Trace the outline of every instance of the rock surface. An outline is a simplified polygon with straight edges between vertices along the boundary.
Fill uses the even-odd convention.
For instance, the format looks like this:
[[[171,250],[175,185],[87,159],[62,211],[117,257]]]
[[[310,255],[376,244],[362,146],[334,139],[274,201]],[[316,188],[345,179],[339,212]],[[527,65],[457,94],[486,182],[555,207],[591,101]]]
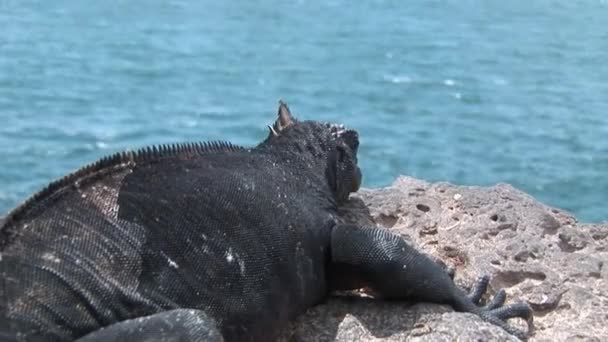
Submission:
[[[344,214],[346,220],[365,225],[378,225],[399,234],[420,250],[456,268],[456,282],[462,285],[471,284],[479,274],[489,274],[492,278],[489,291],[492,295],[501,287],[507,291],[508,301],[519,300],[528,302],[535,311],[531,341],[564,341],[569,340],[608,341],[608,224],[580,224],[572,215],[538,202],[528,195],[508,185],[502,184],[490,187],[465,187],[442,183],[429,183],[409,177],[399,177],[391,187],[379,189],[364,189],[354,196]],[[312,309],[294,324],[292,341],[389,341],[518,340],[499,328],[482,321],[474,315],[455,312],[448,306],[425,303],[404,303],[373,301],[363,298],[338,297]],[[511,320],[512,324],[526,328],[525,323]]]

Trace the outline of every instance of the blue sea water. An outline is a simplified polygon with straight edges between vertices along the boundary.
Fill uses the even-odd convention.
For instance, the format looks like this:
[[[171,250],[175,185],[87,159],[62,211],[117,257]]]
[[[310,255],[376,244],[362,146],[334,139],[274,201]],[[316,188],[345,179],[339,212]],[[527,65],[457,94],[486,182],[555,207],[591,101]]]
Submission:
[[[278,98],[284,99],[299,118],[341,122],[361,132],[360,162],[364,173],[364,187],[389,185],[397,175],[405,174],[431,181],[443,180],[459,184],[487,185],[506,181],[549,204],[574,212],[582,221],[597,222],[608,220],[608,4],[605,0],[453,1],[349,1],[345,0],[283,1],[138,1],[0,0],[0,215],[55,178],[112,152],[153,144],[222,139],[253,146],[267,134],[265,126],[274,120]]]

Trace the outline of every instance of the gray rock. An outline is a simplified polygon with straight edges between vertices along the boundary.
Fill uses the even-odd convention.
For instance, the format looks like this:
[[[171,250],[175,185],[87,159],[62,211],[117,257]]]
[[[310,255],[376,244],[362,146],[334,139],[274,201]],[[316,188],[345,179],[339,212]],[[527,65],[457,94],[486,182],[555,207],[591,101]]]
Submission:
[[[363,189],[352,199],[344,213],[345,220],[365,225],[378,225],[399,234],[419,249],[456,269],[456,282],[464,286],[472,283],[478,275],[487,274],[491,276],[490,296],[502,287],[507,291],[508,301],[519,300],[528,302],[535,310],[534,327],[530,341],[559,341],[574,340],[595,341],[608,340],[608,224],[581,224],[569,213],[547,206],[507,184],[500,184],[490,187],[471,187],[457,186],[446,183],[429,183],[409,177],[399,177],[391,187],[376,189]],[[454,312],[447,306],[425,303],[403,303],[374,301],[364,298],[339,297],[312,309],[295,323],[291,340],[298,341],[391,341],[517,340],[497,327],[482,321],[474,315]],[[512,319],[512,323],[525,329],[525,323]]]

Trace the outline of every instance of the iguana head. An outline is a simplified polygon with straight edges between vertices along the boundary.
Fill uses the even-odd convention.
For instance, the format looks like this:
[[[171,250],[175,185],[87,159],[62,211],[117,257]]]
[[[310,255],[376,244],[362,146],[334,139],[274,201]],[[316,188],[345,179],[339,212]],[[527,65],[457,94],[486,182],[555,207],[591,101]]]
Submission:
[[[336,200],[340,203],[346,200],[351,192],[357,191],[361,183],[362,175],[357,163],[357,153],[359,142],[357,132],[346,128],[342,125],[309,121],[298,121],[292,115],[288,107],[284,102],[279,101],[278,117],[273,125],[269,127],[269,135],[262,145],[279,149],[284,152],[295,153],[309,166],[324,174],[329,186],[333,192]]]

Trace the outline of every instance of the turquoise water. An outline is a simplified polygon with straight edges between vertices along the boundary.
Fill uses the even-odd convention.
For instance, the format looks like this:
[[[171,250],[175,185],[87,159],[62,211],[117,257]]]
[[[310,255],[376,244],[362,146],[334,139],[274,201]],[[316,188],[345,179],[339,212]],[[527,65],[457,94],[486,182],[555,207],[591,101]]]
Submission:
[[[265,126],[274,119],[277,99],[285,99],[300,118],[342,122],[360,131],[364,186],[389,185],[398,174],[406,174],[432,181],[444,180],[459,184],[489,185],[498,182],[509,182],[549,204],[574,212],[582,221],[597,222],[608,220],[608,3],[602,0],[560,1],[346,1],[54,1],[0,0],[0,215],[51,180],[104,155],[129,148],[170,142],[227,139],[240,144],[253,145],[267,135]]]

